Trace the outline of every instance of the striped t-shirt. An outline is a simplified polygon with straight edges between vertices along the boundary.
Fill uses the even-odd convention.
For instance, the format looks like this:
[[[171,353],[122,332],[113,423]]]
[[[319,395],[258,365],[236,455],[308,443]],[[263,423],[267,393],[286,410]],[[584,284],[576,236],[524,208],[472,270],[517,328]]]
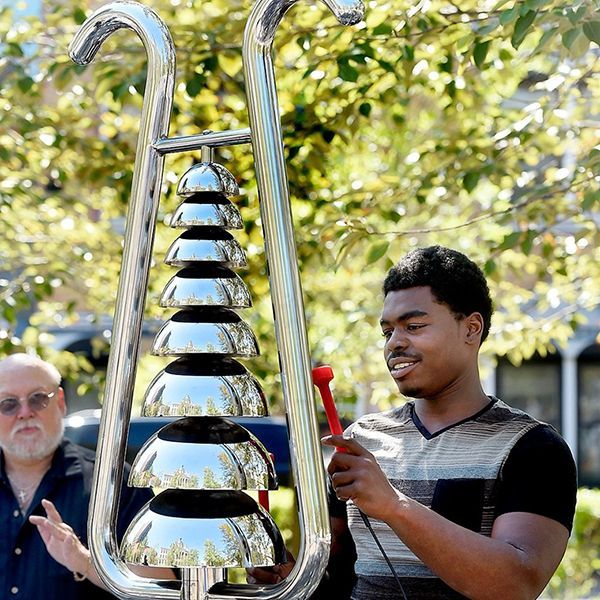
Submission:
[[[563,440],[552,428],[494,398],[482,411],[431,435],[421,423],[411,402],[389,412],[367,415],[352,425],[346,432],[372,453],[393,486],[407,496],[434,510],[456,523],[487,536],[491,535],[494,520],[499,514],[521,511],[544,515],[559,521],[570,529],[574,512],[576,481],[575,469],[571,453]],[[351,501],[347,503],[348,525],[355,543],[357,556],[355,571],[358,579],[352,595],[353,600],[391,600],[402,596],[386,562],[356,507]],[[414,555],[385,523],[370,518],[372,527],[402,582],[408,598],[423,600],[463,598],[442,582]],[[341,508],[333,505],[332,515]]]

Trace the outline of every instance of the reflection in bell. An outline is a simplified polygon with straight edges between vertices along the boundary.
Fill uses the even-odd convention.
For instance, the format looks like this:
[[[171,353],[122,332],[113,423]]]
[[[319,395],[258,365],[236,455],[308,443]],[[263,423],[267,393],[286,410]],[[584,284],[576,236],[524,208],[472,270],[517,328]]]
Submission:
[[[176,228],[202,227],[209,226],[221,227],[225,229],[243,229],[243,223],[240,211],[221,193],[197,193],[186,198],[176,209],[170,219],[170,226]]]
[[[162,416],[268,416],[267,399],[256,379],[238,362],[229,358],[218,359],[205,356],[176,359],[156,376],[147,389],[140,414],[147,417]]]
[[[204,228],[194,228],[186,231],[172,243],[166,254],[165,263],[174,266],[188,266],[210,262],[215,262],[234,268],[247,266],[246,258],[243,249],[230,233],[220,228],[206,227]]]
[[[166,490],[144,506],[126,531],[121,546],[121,554],[127,563],[174,568],[183,567],[217,567],[226,568],[260,566],[271,566],[285,561],[284,545],[279,531],[269,514],[250,497],[240,491],[208,491]]]
[[[130,471],[129,485],[133,487],[147,487],[177,489],[263,490],[276,489],[277,485],[274,467],[269,453],[256,437],[243,427],[229,420],[218,417],[208,417],[201,419],[191,417],[178,420],[165,426],[147,440],[137,455]]]
[[[254,357],[259,354],[257,341],[249,326],[234,312],[223,308],[215,308],[210,310],[183,310],[176,313],[161,328],[156,335],[152,347],[152,354],[160,356],[174,356],[209,353],[227,356]]]
[[[230,308],[249,308],[252,304],[250,294],[242,279],[230,269],[217,265],[209,264],[202,267],[190,267],[180,270],[167,284],[161,296],[160,305],[166,307],[181,308],[199,306],[220,306]]]
[[[234,177],[227,169],[218,163],[210,162],[201,162],[191,167],[181,178],[178,185],[177,194],[180,196],[189,196],[199,192],[219,192],[228,196],[239,195],[239,189]]]

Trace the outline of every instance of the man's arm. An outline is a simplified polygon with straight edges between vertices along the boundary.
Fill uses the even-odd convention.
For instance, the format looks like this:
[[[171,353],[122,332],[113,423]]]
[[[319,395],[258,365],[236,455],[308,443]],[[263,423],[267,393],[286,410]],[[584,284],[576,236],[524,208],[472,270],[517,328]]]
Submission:
[[[59,563],[82,579],[87,579],[101,589],[107,589],[96,572],[92,565],[90,551],[81,542],[71,527],[67,524],[51,501],[44,499],[42,503],[47,515],[46,517],[35,515],[29,517],[30,522],[36,526],[49,554]],[[175,579],[175,574],[170,568],[147,567],[135,565],[128,565],[131,571],[142,577],[162,579]]]
[[[323,443],[347,449],[345,453],[336,452],[328,468],[338,497],[343,500],[351,499],[357,507],[369,516],[386,522],[404,543],[433,571],[453,589],[474,600],[508,598],[515,600],[537,598],[561,560],[569,535],[566,527],[552,519],[530,513],[513,512],[502,515],[496,519],[490,538],[460,526],[404,495],[392,487],[371,453],[355,441],[338,436],[332,436]]]

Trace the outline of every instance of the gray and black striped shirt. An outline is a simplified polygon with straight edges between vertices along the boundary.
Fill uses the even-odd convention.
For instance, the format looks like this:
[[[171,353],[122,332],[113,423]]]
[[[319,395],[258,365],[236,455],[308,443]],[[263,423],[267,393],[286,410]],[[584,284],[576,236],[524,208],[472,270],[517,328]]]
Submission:
[[[346,431],[372,453],[393,486],[403,493],[456,523],[487,536],[491,535],[494,519],[500,514],[518,511],[540,514],[555,519],[570,529],[574,511],[576,488],[576,473],[570,450],[554,429],[494,398],[482,411],[431,435],[420,422],[411,401],[392,411],[364,416]],[[352,596],[352,600],[384,600],[402,598],[389,568],[354,504],[350,501],[347,506],[348,524],[356,547],[357,557],[355,568],[357,580]],[[371,524],[393,565],[410,600],[454,599],[462,597],[439,580],[405,545],[385,523],[371,518]],[[340,514],[341,506],[332,501],[332,515]]]

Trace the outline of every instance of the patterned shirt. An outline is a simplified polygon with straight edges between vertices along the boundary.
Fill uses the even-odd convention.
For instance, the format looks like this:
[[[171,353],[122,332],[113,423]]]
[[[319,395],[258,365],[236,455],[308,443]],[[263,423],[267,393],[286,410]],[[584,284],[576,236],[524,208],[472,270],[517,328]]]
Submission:
[[[434,433],[430,434],[419,420],[412,401],[392,411],[365,416],[351,426],[346,432],[372,453],[393,486],[406,495],[454,522],[489,537],[495,518],[501,514],[518,511],[529,512],[549,517],[571,528],[575,505],[576,475],[573,459],[565,441],[550,427],[494,398],[485,408],[470,417]],[[402,596],[386,562],[354,503],[347,502],[348,525],[356,547],[357,557],[355,571],[358,579],[352,595],[353,600],[391,600]],[[374,531],[390,559],[409,599],[443,599],[462,598],[434,575],[384,522],[370,519]],[[332,516],[341,516],[341,505],[331,499]]]

